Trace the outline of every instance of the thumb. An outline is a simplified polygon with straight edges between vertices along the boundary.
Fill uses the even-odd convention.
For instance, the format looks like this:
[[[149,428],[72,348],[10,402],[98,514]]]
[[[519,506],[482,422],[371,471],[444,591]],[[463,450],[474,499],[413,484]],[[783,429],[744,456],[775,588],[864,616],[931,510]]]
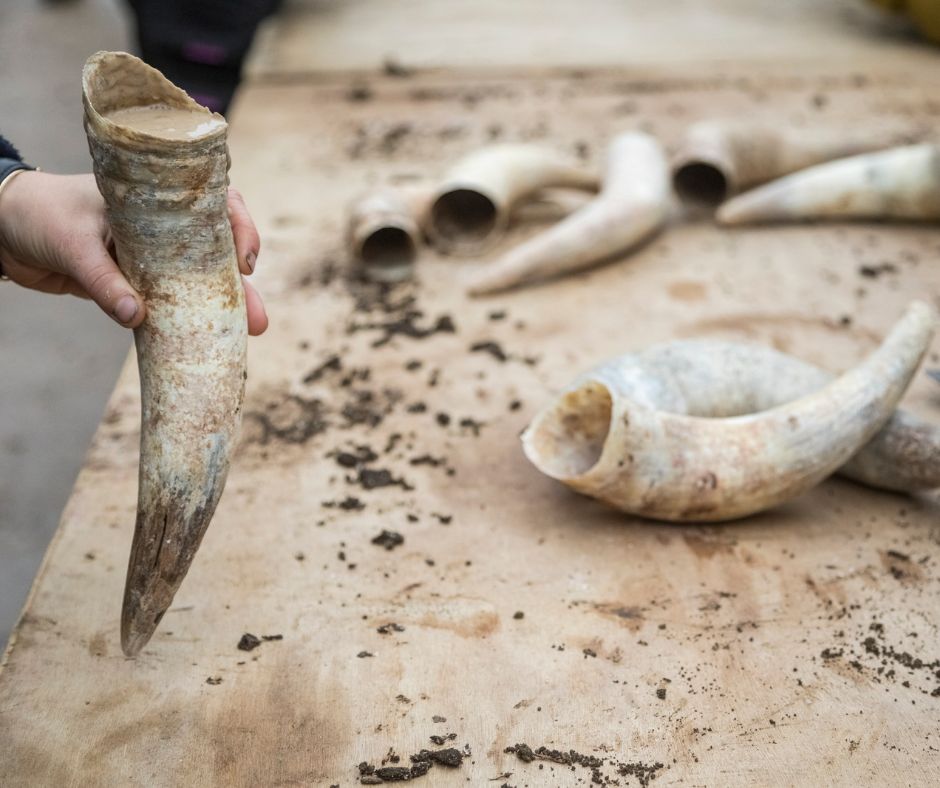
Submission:
[[[77,255],[72,261],[69,267],[71,276],[91,299],[109,316],[124,327],[135,328],[142,323],[146,315],[146,307],[141,297],[130,285],[103,246],[100,250]]]

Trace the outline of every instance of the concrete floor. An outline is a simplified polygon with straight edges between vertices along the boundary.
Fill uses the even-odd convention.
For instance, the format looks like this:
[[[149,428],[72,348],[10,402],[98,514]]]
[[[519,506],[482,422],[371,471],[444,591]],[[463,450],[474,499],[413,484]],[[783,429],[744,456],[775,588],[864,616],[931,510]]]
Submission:
[[[91,304],[74,298],[40,295],[8,283],[0,283],[0,650],[5,645],[56,525],[132,338]],[[131,46],[125,10],[117,0],[77,0],[53,2],[38,0],[1,0],[0,19],[0,133],[15,142],[29,161],[51,172],[73,173],[91,170],[81,119],[80,74],[85,57],[99,49],[126,49]]]

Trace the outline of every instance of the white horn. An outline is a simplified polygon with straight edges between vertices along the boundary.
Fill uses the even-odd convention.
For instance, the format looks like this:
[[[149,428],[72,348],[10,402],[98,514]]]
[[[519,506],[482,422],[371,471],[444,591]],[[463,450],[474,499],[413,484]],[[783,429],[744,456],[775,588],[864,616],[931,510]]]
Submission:
[[[576,166],[554,150],[535,145],[507,143],[489,146],[468,155],[450,170],[432,197],[426,229],[434,245],[443,252],[470,255],[480,253],[495,243],[506,229],[511,212],[520,200],[548,187],[569,187],[583,189],[596,189],[598,181],[597,176]]]
[[[429,191],[417,187],[409,189],[386,188],[360,197],[350,207],[347,220],[347,248],[355,264],[367,278],[380,282],[392,282],[401,281],[411,276],[421,242],[420,222],[429,202]]]
[[[805,491],[845,464],[860,448],[876,437],[861,459],[844,470],[867,482],[879,482],[872,470],[893,460],[900,465],[913,458],[921,464],[904,480],[904,468],[896,468],[886,487],[904,490],[940,481],[940,432],[901,414],[891,415],[930,343],[936,318],[933,308],[915,301],[881,345],[866,361],[821,388],[827,374],[773,351],[730,343],[702,341],[673,343],[616,359],[584,375],[536,417],[521,438],[526,456],[544,474],[629,513],[667,521],[721,521],[741,517],[773,507]],[[920,430],[922,442],[913,453],[902,443],[909,430]],[[796,397],[781,405],[782,396]],[[890,425],[875,437],[890,418]]]
[[[481,295],[511,288],[530,281],[550,278],[577,271],[627,250],[644,240],[661,227],[668,213],[670,192],[667,164],[661,146],[652,136],[632,131],[619,136],[610,145],[602,191],[595,199],[548,230],[522,243],[475,275],[468,287],[470,294]]]
[[[138,511],[126,582],[121,625],[122,648],[133,656],[147,643],[187,573],[222,493],[239,428],[246,375],[247,318],[244,297],[227,210],[227,128],[224,119],[200,106],[151,67],[127,53],[100,52],[90,57],[83,70],[85,125],[97,183],[105,201],[120,268],[147,304],[147,318],[135,331],[142,400]]]
[[[845,130],[785,128],[756,123],[712,120],[696,123],[689,127],[672,162],[673,185],[679,197],[688,202],[700,202],[716,205],[743,190],[819,163],[912,141],[917,135],[909,132],[882,132],[866,128],[864,134],[854,134]]]
[[[717,212],[718,222],[727,225],[810,219],[875,219],[930,220],[940,219],[940,146],[921,144],[856,156],[818,165],[790,175],[729,200]]]

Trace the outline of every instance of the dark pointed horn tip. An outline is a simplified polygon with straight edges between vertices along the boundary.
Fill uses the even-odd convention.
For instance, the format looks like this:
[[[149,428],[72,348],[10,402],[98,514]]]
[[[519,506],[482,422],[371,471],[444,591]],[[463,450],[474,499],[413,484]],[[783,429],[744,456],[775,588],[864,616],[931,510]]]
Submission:
[[[121,629],[121,644],[124,654],[128,657],[136,657],[152,637],[163,616],[165,611],[162,611],[155,615],[141,606],[131,607],[126,605],[122,612]]]

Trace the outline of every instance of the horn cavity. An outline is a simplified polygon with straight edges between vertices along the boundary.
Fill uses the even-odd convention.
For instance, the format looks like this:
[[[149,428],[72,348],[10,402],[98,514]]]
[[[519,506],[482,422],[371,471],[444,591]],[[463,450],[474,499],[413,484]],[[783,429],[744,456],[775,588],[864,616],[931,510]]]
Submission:
[[[433,195],[428,213],[426,230],[433,244],[443,252],[470,255],[480,253],[493,245],[505,232],[512,210],[523,199],[544,188],[553,187],[568,187],[582,189],[596,189],[598,179],[595,175],[575,166],[555,151],[531,144],[498,144],[483,148],[465,157],[449,171]]]
[[[347,247],[353,260],[367,278],[380,282],[398,282],[411,277],[422,239],[420,221],[427,208],[428,192],[422,189],[394,189],[388,188],[360,197],[350,208],[347,221]]]
[[[227,208],[228,157],[225,120],[200,106],[153,68],[127,53],[98,52],[87,61],[82,74],[85,125],[97,183],[104,198],[121,270],[147,303],[147,318],[135,333],[142,399],[138,509],[125,589],[121,623],[122,648],[134,656],[147,643],[185,577],[222,494],[240,422],[246,370],[247,317]]]
[[[556,277],[580,270],[625,251],[645,240],[661,227],[668,215],[670,196],[668,172],[665,156],[659,143],[649,135],[632,131],[621,135],[610,144],[602,190],[596,198],[546,231],[517,246],[474,276],[468,288],[470,294],[481,295],[508,289],[533,281]]]
[[[763,124],[710,120],[696,123],[689,127],[672,162],[672,181],[677,194],[685,201],[717,205],[740,191],[819,163],[900,143],[906,134],[867,131],[864,136],[848,134],[843,130],[781,128]]]
[[[704,341],[671,343],[617,359],[587,373],[536,416],[521,438],[525,454],[540,471],[582,493],[600,499],[627,513],[673,522],[730,520],[768,509],[802,493],[856,457],[843,472],[868,483],[880,484],[879,472],[893,462],[898,465],[881,486],[896,490],[940,485],[940,430],[905,414],[893,413],[931,340],[936,317],[932,308],[916,301],[875,352],[854,369],[827,383],[827,373],[771,350],[730,343]],[[915,434],[920,438],[913,453],[906,442]]]

